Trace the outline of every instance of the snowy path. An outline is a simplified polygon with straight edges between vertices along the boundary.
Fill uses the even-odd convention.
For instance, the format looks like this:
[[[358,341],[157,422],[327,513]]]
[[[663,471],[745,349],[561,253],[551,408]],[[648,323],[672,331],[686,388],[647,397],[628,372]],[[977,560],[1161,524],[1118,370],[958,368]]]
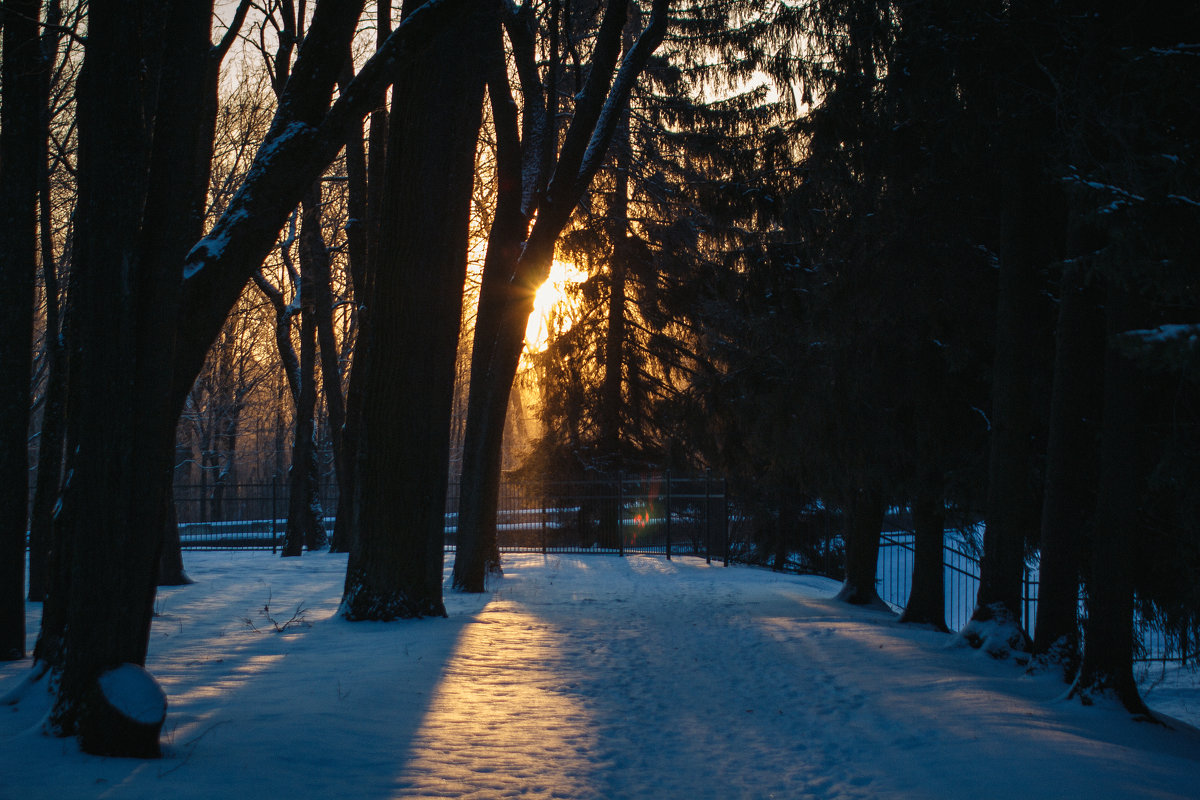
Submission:
[[[163,592],[149,667],[164,682],[171,700],[169,757],[153,763],[90,759],[33,732],[40,709],[28,701],[15,712],[0,711],[0,800],[40,798],[412,798],[923,798],[1200,797],[1200,731],[1134,723],[1120,711],[1055,701],[1060,685],[972,652],[945,649],[946,636],[898,625],[887,613],[845,607],[828,599],[838,587],[827,580],[653,558],[512,556],[490,596],[447,595],[450,619],[386,624],[351,624],[334,617],[345,557],[319,555],[284,561],[261,554],[201,554],[188,559],[197,586]],[[273,617],[282,622],[302,602],[313,626],[257,634],[241,620],[255,616],[269,595]],[[0,695],[17,682],[21,668],[0,665]]]

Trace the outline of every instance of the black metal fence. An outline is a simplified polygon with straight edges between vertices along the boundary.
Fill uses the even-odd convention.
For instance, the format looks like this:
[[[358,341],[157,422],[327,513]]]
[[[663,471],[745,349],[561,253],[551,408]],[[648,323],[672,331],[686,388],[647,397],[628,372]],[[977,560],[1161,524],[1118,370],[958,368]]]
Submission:
[[[980,571],[980,560],[962,545],[947,537],[943,543],[944,589],[946,624],[953,630],[960,630],[972,616],[979,587]],[[895,609],[902,610],[905,606],[911,590],[911,581],[914,553],[914,536],[910,531],[886,531],[881,538],[880,555],[877,567],[877,583],[882,599]],[[1022,590],[1022,623],[1029,635],[1033,636],[1036,618],[1038,587],[1036,566],[1026,565],[1023,575]]]
[[[550,481],[502,484],[498,506],[497,533],[501,550],[510,552],[529,551],[568,553],[612,552],[699,556],[727,563],[729,547],[729,516],[724,480],[709,476],[679,476],[664,473],[651,475],[623,475],[579,481]],[[227,485],[214,495],[213,487],[175,486],[175,501],[182,545],[190,549],[273,549],[280,546],[286,525],[289,491],[285,482],[269,484]],[[455,548],[458,522],[459,486],[453,482],[449,487],[445,520],[446,548]],[[332,532],[337,498],[335,486],[325,486],[320,493],[327,531]]]
[[[944,587],[946,623],[951,630],[961,630],[973,613],[980,580],[980,563],[978,558],[948,537],[943,543]],[[881,598],[897,611],[902,611],[909,597],[914,553],[913,533],[904,531],[890,531],[882,535],[876,579]],[[1139,654],[1137,660],[1144,662],[1176,662],[1195,664],[1200,656],[1196,632],[1191,630],[1170,631],[1141,613],[1136,613],[1134,622]],[[1030,638],[1035,635],[1039,586],[1037,563],[1027,563],[1023,571],[1022,588],[1022,624]],[[1081,619],[1087,613],[1081,593],[1080,602]]]

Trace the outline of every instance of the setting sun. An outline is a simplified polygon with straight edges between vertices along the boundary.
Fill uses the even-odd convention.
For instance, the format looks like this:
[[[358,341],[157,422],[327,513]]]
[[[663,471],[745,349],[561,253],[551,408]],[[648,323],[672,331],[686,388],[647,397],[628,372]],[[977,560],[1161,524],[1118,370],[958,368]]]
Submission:
[[[568,285],[584,281],[587,277],[587,272],[567,262],[555,261],[552,266],[549,277],[538,289],[535,298],[534,309],[528,321],[525,339],[525,348],[527,353],[537,353],[545,349],[549,344],[551,318],[559,304],[566,301],[565,289]],[[562,328],[564,330],[570,327],[569,316]]]

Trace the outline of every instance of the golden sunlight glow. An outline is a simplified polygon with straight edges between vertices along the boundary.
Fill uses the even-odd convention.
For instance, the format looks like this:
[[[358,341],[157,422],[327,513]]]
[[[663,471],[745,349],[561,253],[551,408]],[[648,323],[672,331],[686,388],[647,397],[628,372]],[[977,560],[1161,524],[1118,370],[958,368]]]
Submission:
[[[571,264],[555,260],[552,265],[549,277],[539,288],[535,296],[534,309],[528,321],[525,339],[525,348],[527,353],[536,353],[545,350],[549,343],[553,324],[559,333],[570,328],[570,315],[567,306],[566,290],[569,285],[582,282],[587,279],[587,272]],[[556,323],[554,318],[556,314],[559,318]]]
[[[570,671],[572,660],[580,656],[561,651],[569,638],[546,621],[511,602],[493,600],[462,632],[453,654],[448,659],[404,762],[404,790],[423,797],[456,795],[475,782],[479,791],[469,796],[595,797],[595,788],[588,783],[592,765],[588,757],[600,749],[597,727],[577,687],[586,680]]]

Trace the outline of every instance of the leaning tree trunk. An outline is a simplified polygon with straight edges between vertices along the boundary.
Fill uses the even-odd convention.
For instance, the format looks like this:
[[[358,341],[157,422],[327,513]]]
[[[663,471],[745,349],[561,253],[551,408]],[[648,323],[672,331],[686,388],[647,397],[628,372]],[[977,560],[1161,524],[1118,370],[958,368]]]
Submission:
[[[1073,265],[1063,272],[1060,294],[1054,374],[1045,470],[1046,477],[1041,526],[1041,548],[1036,633],[1033,653],[1061,664],[1066,681],[1073,679],[1080,652],[1078,617],[1082,554],[1082,534],[1095,509],[1098,454],[1097,449],[1100,403],[1103,394],[1104,326],[1103,313],[1095,291],[1088,286],[1082,266]]]
[[[0,588],[0,660],[17,660],[25,655],[25,542],[28,505],[28,446],[34,289],[36,264],[39,139],[39,86],[44,65],[40,56],[38,33],[39,3],[35,0],[7,3],[3,32],[3,61],[0,77],[3,99],[0,120]]]
[[[498,503],[503,433],[509,392],[505,391],[503,403],[495,392],[497,386],[491,349],[513,290],[512,279],[528,222],[522,210],[522,176],[515,105],[512,101],[503,54],[498,44],[489,55],[489,92],[497,132],[497,156],[498,196],[482,274],[473,340],[460,483],[466,489],[460,492],[452,585],[462,591],[483,592],[487,574],[500,571],[495,512]]]
[[[872,492],[860,491],[852,500],[847,510],[846,533],[846,563],[844,583],[836,599],[855,605],[869,605],[885,607],[877,592],[876,579],[880,541],[885,512],[884,502]]]
[[[443,549],[452,405],[463,286],[465,281],[476,142],[481,121],[484,86],[483,55],[500,34],[495,9],[488,4],[474,4],[432,38],[426,51],[407,65],[393,88],[394,121],[391,130],[380,243],[368,303],[370,311],[364,400],[357,466],[358,529],[347,572],[341,612],[351,620],[445,615],[442,593]],[[405,2],[406,15],[419,3]]]
[[[472,543],[455,562],[455,587],[481,593],[490,558],[498,565],[495,537],[504,420],[536,291],[549,275],[557,239],[598,169],[637,78],[664,36],[667,25],[668,0],[654,0],[650,19],[613,78],[613,69],[620,54],[627,2],[609,2],[597,36],[587,81],[576,99],[575,111],[534,223],[524,246],[499,254],[495,278],[490,281],[486,264],[473,345],[466,429],[464,435],[458,538]],[[557,97],[550,102],[544,139],[545,148],[538,151],[526,135],[526,155],[553,162]],[[540,194],[540,185],[524,185],[525,194]],[[510,217],[497,214],[497,224],[510,225]],[[528,167],[522,172],[533,175],[537,170]],[[550,174],[549,167],[543,166],[540,174]],[[527,94],[527,112],[532,107]]]
[[[169,136],[156,134],[154,174],[163,185],[154,190],[155,206],[148,210],[144,234],[143,257],[158,269],[178,274],[190,248],[203,233],[217,105],[217,83],[221,50],[210,46],[208,25],[200,20],[211,18],[212,2],[194,3],[188,20],[183,20],[167,34],[175,56],[164,63],[164,83],[173,88],[160,99],[159,115],[173,124]],[[173,498],[174,469],[162,476],[165,497],[163,537],[158,582],[161,586],[185,585],[192,582],[184,571],[181,544]],[[170,394],[170,415],[176,419],[182,410],[183,395]]]

